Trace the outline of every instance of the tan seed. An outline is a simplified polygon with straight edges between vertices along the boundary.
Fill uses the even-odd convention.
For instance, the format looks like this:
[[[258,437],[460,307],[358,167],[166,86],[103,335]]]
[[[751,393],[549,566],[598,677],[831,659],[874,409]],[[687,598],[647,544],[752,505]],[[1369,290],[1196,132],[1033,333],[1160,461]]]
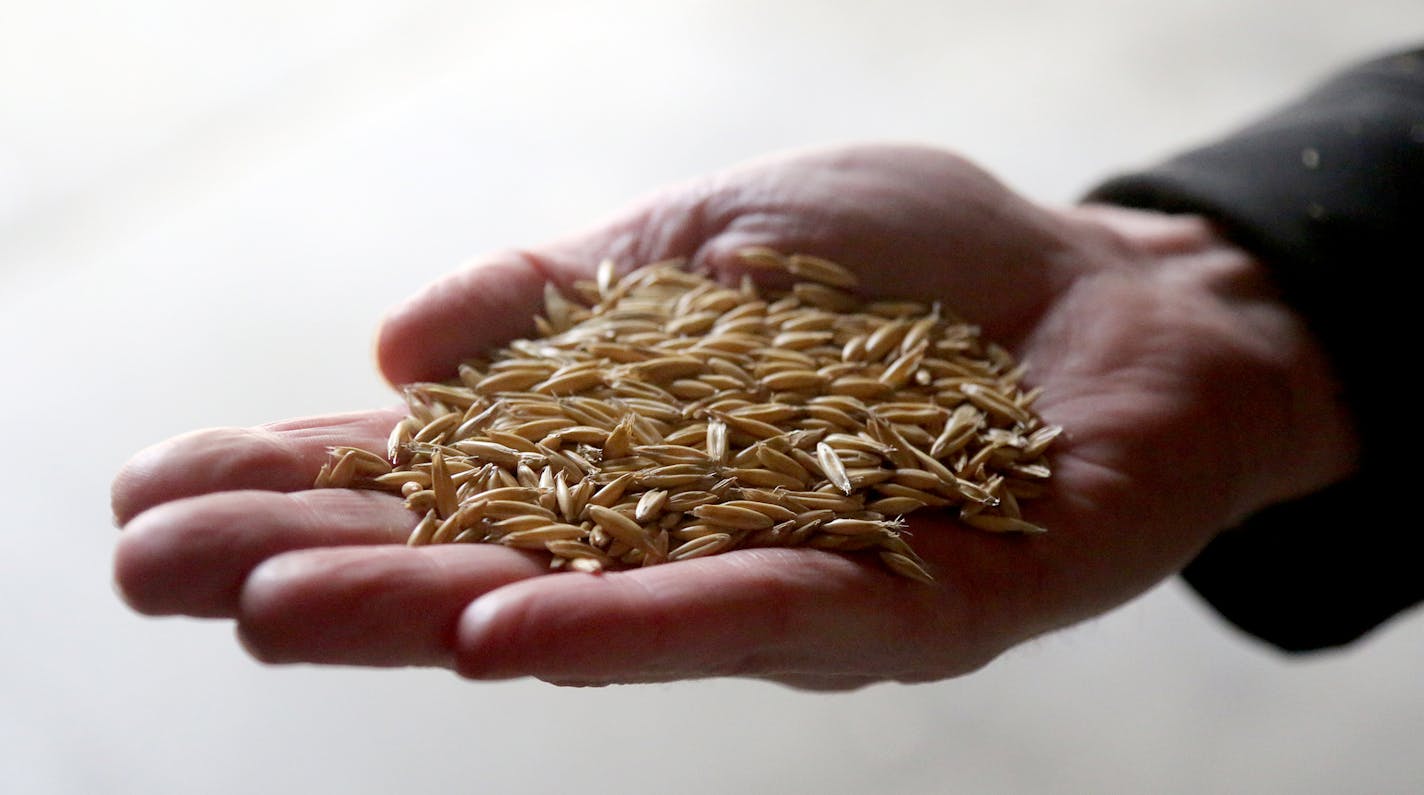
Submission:
[[[792,254],[786,260],[786,267],[794,275],[837,288],[852,289],[858,285],[858,279],[852,272],[837,263],[822,258],[804,254]]]
[[[653,489],[644,493],[637,503],[634,515],[635,521],[641,524],[652,522],[660,516],[668,500],[668,492],[664,489]]]
[[[1006,516],[985,515],[981,513],[962,517],[962,521],[978,529],[993,532],[1012,532],[1034,534],[1046,532],[1044,528],[1024,520]]]
[[[590,505],[588,510],[592,519],[596,522],[598,526],[614,538],[631,546],[650,548],[651,540],[646,532],[638,523],[631,518],[617,511],[597,505]]]
[[[918,563],[906,555],[890,551],[880,551],[879,556],[886,566],[899,575],[930,585],[936,584],[934,578]]]
[[[713,532],[687,541],[668,552],[668,560],[686,560],[720,553],[731,545],[733,538],[730,534],[719,532]]]
[[[817,445],[816,452],[816,458],[825,477],[835,486],[848,496],[854,489],[847,470],[834,448],[826,442],[822,442]]]
[[[690,513],[712,524],[736,529],[755,530],[771,527],[774,523],[773,519],[762,512],[738,506],[725,504],[709,504],[693,508]]]

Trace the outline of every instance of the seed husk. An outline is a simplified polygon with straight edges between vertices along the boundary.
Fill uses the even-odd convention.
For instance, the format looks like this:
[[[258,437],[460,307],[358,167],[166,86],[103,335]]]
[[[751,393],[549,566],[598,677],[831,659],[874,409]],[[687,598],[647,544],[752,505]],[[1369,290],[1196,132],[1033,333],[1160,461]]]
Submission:
[[[723,527],[748,530],[757,530],[771,527],[775,522],[771,517],[762,512],[732,504],[721,503],[697,506],[689,512],[706,522]]]
[[[643,493],[636,506],[634,516],[635,521],[639,523],[646,523],[654,521],[661,516],[668,499],[668,492],[664,489],[653,489]]]
[[[805,254],[793,254],[785,259],[787,270],[794,275],[836,288],[852,289],[858,286],[858,280],[854,274],[842,265],[826,259]]]
[[[587,533],[582,527],[566,524],[552,523],[546,525],[508,533],[499,538],[499,543],[511,547],[535,550],[545,550],[550,541],[577,541]]]
[[[1036,534],[1047,532],[1044,528],[1021,519],[1007,516],[988,515],[981,513],[962,517],[962,521],[978,529],[993,532],[1008,532]]]
[[[897,574],[927,584],[934,584],[934,578],[921,565],[911,558],[901,553],[883,550],[878,553],[880,558],[887,567]]]
[[[800,489],[805,488],[808,484],[804,481],[792,476],[777,471],[754,467],[728,468],[722,471],[735,478],[738,483],[754,487]]]
[[[431,467],[431,478],[437,512],[443,518],[450,518],[458,509],[459,505],[456,493],[456,488],[451,478],[442,453],[437,451],[432,458]]]
[[[429,543],[440,523],[436,514],[433,510],[425,513],[412,531],[407,542],[409,546],[421,546]]]
[[[820,442],[817,446],[817,459],[823,473],[830,482],[847,495],[851,494],[854,490],[847,469],[834,448],[826,442]]]
[[[712,532],[689,540],[668,552],[668,560],[685,560],[715,554],[722,551],[730,546],[733,540],[733,536],[723,532]]]
[[[841,518],[823,522],[819,527],[822,531],[836,535],[847,536],[857,536],[869,533],[882,533],[889,527],[885,522],[874,520],[846,518]]]
[[[615,510],[591,504],[588,512],[597,525],[614,538],[632,547],[640,547],[651,548],[651,539],[648,533],[633,519]]]

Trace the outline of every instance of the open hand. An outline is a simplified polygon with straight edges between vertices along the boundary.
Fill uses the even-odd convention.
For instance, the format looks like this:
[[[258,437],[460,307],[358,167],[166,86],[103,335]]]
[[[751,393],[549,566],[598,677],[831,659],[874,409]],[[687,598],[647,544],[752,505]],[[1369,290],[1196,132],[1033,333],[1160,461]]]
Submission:
[[[550,572],[538,556],[492,545],[403,546],[416,517],[390,494],[310,488],[331,444],[383,451],[396,409],[296,420],[250,429],[212,429],[177,437],[139,453],[115,479],[112,503],[123,530],[115,563],[124,598],[142,612],[235,618],[246,647],[263,661],[446,666],[473,678],[535,677],[574,685],[722,676],[758,676],[801,687],[846,688],[883,680],[918,681],[963,675],[1027,638],[1107,611],[1180,569],[1218,532],[1265,505],[1322,487],[1351,471],[1355,440],[1317,348],[1248,255],[1220,240],[1205,221],[1102,207],[1051,210],[1026,201],[962,159],[931,148],[869,146],[777,157],[663,192],[613,220],[546,247],[485,258],[428,288],[387,317],[379,336],[379,366],[393,383],[448,378],[460,360],[531,332],[546,279],[567,285],[610,257],[625,269],[678,255],[728,281],[740,277],[735,251],[754,245],[818,254],[853,267],[874,295],[941,301],[1029,365],[1026,386],[1043,386],[1038,412],[1066,430],[1049,454],[1054,470],[1048,496],[1024,504],[1025,516],[1050,532],[1030,538],[981,533],[927,510],[909,516],[910,541],[938,580],[934,586],[897,578],[872,562],[808,549],[754,549],[600,576]]]

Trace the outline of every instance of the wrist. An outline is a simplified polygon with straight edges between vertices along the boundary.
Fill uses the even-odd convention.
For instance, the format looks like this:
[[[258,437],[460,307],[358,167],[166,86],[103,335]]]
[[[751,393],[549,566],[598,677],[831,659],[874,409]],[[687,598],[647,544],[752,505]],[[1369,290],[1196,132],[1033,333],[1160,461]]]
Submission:
[[[1202,368],[1203,394],[1215,433],[1204,434],[1198,443],[1221,445],[1223,471],[1231,481],[1224,486],[1232,496],[1228,526],[1267,506],[1314,492],[1348,477],[1358,466],[1360,447],[1357,431],[1328,358],[1300,315],[1283,300],[1267,268],[1256,257],[1223,237],[1215,226],[1199,216],[1166,214],[1092,205],[1077,210],[1110,231],[1137,261],[1147,289],[1174,294],[1193,309],[1183,319],[1182,339],[1201,347],[1195,357]]]

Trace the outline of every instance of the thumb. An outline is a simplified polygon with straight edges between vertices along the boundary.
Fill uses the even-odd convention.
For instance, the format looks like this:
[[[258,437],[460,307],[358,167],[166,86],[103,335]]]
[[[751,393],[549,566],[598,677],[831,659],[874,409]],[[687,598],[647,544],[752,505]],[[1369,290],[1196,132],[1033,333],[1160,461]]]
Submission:
[[[381,323],[376,342],[376,356],[381,372],[392,385],[453,377],[459,363],[517,338],[530,336],[535,331],[533,315],[542,309],[544,283],[553,283],[568,293],[575,280],[592,279],[599,262],[609,258],[622,270],[667,258],[693,255],[705,239],[704,204],[697,186],[685,186],[654,197],[589,230],[540,248],[511,250],[477,259],[432,283],[390,311]]]
[[[544,283],[557,271],[574,278],[575,264],[552,261],[529,252],[515,251],[477,260],[429,285],[390,311],[381,323],[376,342],[376,358],[381,372],[392,385],[451,377],[460,361],[476,356],[496,344],[531,333],[533,329],[532,313],[539,307]]]

